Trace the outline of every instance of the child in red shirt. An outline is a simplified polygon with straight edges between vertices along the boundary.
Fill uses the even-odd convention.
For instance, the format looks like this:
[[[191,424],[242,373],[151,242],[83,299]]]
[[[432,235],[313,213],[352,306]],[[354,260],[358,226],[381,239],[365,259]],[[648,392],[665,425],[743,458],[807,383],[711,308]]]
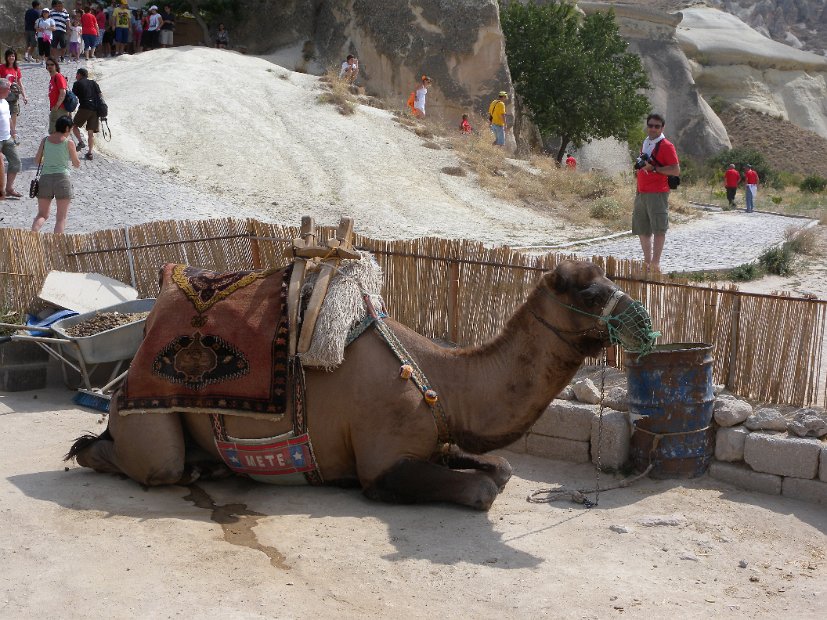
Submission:
[[[472,133],[472,128],[468,120],[468,114],[462,114],[462,119],[459,128],[463,133]]]

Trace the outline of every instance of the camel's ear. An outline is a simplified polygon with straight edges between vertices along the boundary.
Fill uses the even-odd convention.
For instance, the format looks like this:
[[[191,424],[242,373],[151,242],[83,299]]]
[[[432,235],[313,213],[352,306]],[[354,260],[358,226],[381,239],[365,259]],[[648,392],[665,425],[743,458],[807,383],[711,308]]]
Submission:
[[[570,288],[570,280],[562,273],[559,267],[545,276],[546,283],[549,288],[558,293],[563,293]]]

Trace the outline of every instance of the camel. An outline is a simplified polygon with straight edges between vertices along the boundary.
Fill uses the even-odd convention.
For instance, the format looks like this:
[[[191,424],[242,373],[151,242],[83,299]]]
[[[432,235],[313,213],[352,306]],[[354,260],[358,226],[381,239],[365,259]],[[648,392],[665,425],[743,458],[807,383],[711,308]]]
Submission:
[[[388,318],[385,323],[429,379],[444,412],[449,440],[440,432],[435,410],[412,381],[400,380],[400,363],[376,329],[370,329],[349,345],[344,362],[333,372],[307,369],[305,377],[307,426],[323,484],[359,487],[368,498],[393,503],[447,502],[487,511],[512,475],[512,468],[504,457],[484,453],[510,445],[527,432],[588,356],[596,355],[610,341],[605,319],[617,316],[636,303],[606,278],[603,270],[590,262],[564,261],[553,271],[544,273],[538,284],[496,337],[481,346],[449,349]],[[66,457],[96,471],[124,474],[145,486],[189,483],[208,470],[203,462],[222,463],[208,415],[186,412],[119,415],[113,398],[107,429],[98,437],[87,435],[77,439]],[[289,430],[290,422],[226,416],[226,434],[236,438],[272,438]],[[647,331],[641,325],[620,327],[620,340],[633,349]],[[196,445],[200,455],[200,465],[189,456]],[[150,372],[133,366],[128,373]],[[649,323],[644,311],[641,321]]]

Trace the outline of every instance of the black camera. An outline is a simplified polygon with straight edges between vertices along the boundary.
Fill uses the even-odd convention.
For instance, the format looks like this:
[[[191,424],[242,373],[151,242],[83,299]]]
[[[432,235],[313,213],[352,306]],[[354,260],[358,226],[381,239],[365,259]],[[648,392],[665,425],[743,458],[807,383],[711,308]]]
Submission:
[[[643,168],[646,164],[652,162],[651,156],[645,153],[641,153],[636,159],[634,165],[634,170],[639,170]]]

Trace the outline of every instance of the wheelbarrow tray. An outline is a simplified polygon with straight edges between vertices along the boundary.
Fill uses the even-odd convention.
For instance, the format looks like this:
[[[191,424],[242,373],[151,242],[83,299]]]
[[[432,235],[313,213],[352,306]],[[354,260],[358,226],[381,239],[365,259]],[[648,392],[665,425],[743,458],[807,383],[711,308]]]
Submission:
[[[63,347],[68,355],[77,359],[79,354],[85,364],[95,364],[125,360],[134,357],[143,339],[145,319],[100,332],[89,336],[73,337],[66,333],[66,329],[92,318],[97,314],[108,312],[135,313],[151,311],[155,303],[155,298],[128,301],[57,321],[51,327],[54,333],[73,342],[76,346]]]

